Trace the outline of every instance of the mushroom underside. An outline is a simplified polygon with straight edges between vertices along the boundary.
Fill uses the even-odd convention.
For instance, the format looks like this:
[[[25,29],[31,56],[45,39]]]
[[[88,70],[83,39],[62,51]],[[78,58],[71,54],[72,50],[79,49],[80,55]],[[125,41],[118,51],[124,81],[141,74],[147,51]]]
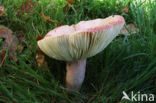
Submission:
[[[50,57],[54,58],[58,60],[67,61],[74,61],[87,58],[95,55],[103,50],[117,35],[119,33],[121,28],[122,28],[123,24],[122,24],[118,26],[114,26],[108,29],[94,32],[80,32],[75,34],[58,36],[58,37],[56,36],[52,37],[54,36],[47,37],[39,41],[38,40],[38,44],[42,51]]]

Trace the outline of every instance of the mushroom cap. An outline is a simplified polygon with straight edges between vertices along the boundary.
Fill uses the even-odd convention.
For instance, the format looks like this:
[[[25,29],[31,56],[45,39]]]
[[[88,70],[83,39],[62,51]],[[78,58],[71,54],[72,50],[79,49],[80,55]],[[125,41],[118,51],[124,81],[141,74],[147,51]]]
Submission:
[[[124,18],[123,17],[118,15],[113,15],[115,16],[110,16],[104,19],[98,19],[86,21],[81,21],[77,24],[74,24],[70,26],[66,25],[58,27],[54,29],[47,33],[45,37],[41,40],[38,41],[38,45],[41,50],[50,57],[54,58],[58,60],[69,61],[74,61],[87,58],[95,55],[105,49],[109,43],[117,36],[123,26],[125,22]]]

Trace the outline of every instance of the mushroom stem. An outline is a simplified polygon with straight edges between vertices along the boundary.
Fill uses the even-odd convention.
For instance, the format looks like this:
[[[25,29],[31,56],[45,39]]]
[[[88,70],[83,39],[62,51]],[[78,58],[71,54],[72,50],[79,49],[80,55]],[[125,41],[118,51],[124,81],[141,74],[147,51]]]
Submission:
[[[80,60],[73,62],[67,62],[66,69],[67,70],[66,77],[66,84],[67,88],[69,88],[73,90],[79,90],[80,89],[84,79],[85,75],[86,63],[86,59],[82,59],[84,60]]]

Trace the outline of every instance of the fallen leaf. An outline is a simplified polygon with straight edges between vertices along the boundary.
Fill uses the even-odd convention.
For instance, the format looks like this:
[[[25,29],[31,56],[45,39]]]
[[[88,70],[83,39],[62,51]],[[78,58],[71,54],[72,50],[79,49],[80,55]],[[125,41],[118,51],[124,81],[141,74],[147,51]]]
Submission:
[[[45,37],[38,35],[36,38],[37,41],[43,39]]]
[[[3,64],[6,57],[5,53],[6,52],[2,50],[1,52],[0,50],[0,68],[1,68]]]
[[[19,42],[19,43],[23,42],[27,39],[24,37],[20,37],[18,38]]]
[[[40,69],[43,65],[45,69],[46,68],[47,69],[48,68],[47,63],[45,60],[45,54],[41,51],[39,47],[37,47],[36,59],[37,61],[38,66]],[[37,41],[43,39],[43,37],[41,36],[37,36],[36,39]]]
[[[23,51],[24,47],[21,43],[19,46],[18,44],[18,50]]]
[[[48,68],[47,63],[45,60],[45,54],[41,51],[39,47],[37,49],[36,58],[38,66],[40,69],[43,65],[45,69],[46,68],[47,69]]]
[[[39,67],[42,67],[40,66],[44,63],[45,57],[44,55],[38,47],[37,50],[36,59]]]
[[[128,13],[129,10],[129,6],[127,6],[123,8],[122,11],[124,13]]]
[[[76,1],[74,0],[66,0],[66,1],[71,4]]]
[[[75,0],[66,0],[67,2],[67,4],[63,7],[63,11],[65,11],[69,9],[71,4],[75,2]]]
[[[44,21],[47,22],[52,23],[50,24],[55,24],[55,22],[57,26],[59,26],[63,23],[59,22],[56,22],[51,19],[50,16],[45,16],[43,12],[40,13],[40,14]]]
[[[139,29],[133,24],[131,23],[126,25],[121,29],[120,33],[123,34],[129,34],[127,35],[133,34],[137,34],[135,33],[139,32]]]
[[[45,22],[50,22],[48,23],[54,24],[54,21],[49,17],[51,16],[45,16],[43,12],[40,13],[40,14],[42,18],[43,18]]]
[[[12,100],[12,103],[18,103],[16,101]]]
[[[56,23],[57,25],[58,26],[56,27],[61,26],[62,22],[58,22]]]
[[[3,16],[5,13],[5,7],[4,6],[0,6],[0,16]]]
[[[16,54],[16,49],[18,42],[18,38],[17,40],[16,36],[14,36],[12,31],[6,27],[2,26],[0,26],[0,37],[5,39],[5,42],[3,46],[3,50],[8,51],[8,55],[15,61],[19,61],[18,60],[16,57],[17,53]]]
[[[34,4],[36,3],[31,0],[27,0],[21,5],[21,7],[17,9],[19,10],[17,10],[20,15],[23,15],[25,13],[30,14],[28,13],[32,13],[34,9],[36,4]]]
[[[68,4],[63,7],[63,12],[64,12],[70,8]]]
[[[19,44],[25,41],[27,39],[23,36],[25,36],[25,33],[22,31],[18,31],[16,32],[16,36],[18,39],[18,44]]]
[[[16,34],[16,38],[17,36],[18,40],[17,53],[21,53],[24,49],[25,48],[24,43],[25,45],[24,41],[25,43],[26,39],[24,36],[24,35],[22,31],[17,31]]]

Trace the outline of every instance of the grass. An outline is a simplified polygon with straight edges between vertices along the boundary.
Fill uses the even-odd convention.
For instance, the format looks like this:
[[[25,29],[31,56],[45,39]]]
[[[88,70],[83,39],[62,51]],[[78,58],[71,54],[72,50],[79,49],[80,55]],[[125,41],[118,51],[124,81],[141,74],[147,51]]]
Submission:
[[[3,103],[77,103],[78,101],[81,103],[133,103],[129,101],[123,100],[121,102],[122,95],[122,91],[126,91],[130,95],[130,91],[145,93],[155,94],[156,92],[156,45],[156,15],[156,1],[148,0],[150,2],[145,2],[133,0],[79,0],[74,3],[70,4],[70,9],[63,11],[63,8],[66,4],[65,0],[31,0],[36,3],[33,13],[19,15],[18,10],[21,6],[26,0],[1,0],[0,5],[5,5],[5,15],[0,18],[0,24],[5,26],[9,28],[17,35],[17,34],[26,38],[26,40],[21,44],[24,46],[24,50],[17,53],[18,62],[13,61],[8,55],[0,71],[0,102]],[[37,65],[36,56],[37,43],[36,38],[37,35],[41,35],[43,36],[50,30],[57,27],[57,22],[61,22],[63,25],[68,24],[70,25],[78,22],[82,20],[88,20],[98,18],[104,18],[110,15],[115,15],[113,14],[118,14],[124,16],[127,23],[131,23],[135,24],[139,28],[139,32],[134,35],[127,36],[123,36],[122,34],[113,41],[104,51],[93,57],[88,59],[87,64],[87,68],[85,80],[80,92],[73,92],[69,94],[64,86],[65,86],[65,63],[60,61],[55,60],[51,58],[45,57],[48,65],[48,69],[44,68],[44,65],[41,70]],[[50,17],[54,22],[53,24],[44,21],[40,14],[41,12]],[[129,13],[122,13],[122,9],[127,6],[129,7]],[[0,42],[3,43],[2,39]]]

